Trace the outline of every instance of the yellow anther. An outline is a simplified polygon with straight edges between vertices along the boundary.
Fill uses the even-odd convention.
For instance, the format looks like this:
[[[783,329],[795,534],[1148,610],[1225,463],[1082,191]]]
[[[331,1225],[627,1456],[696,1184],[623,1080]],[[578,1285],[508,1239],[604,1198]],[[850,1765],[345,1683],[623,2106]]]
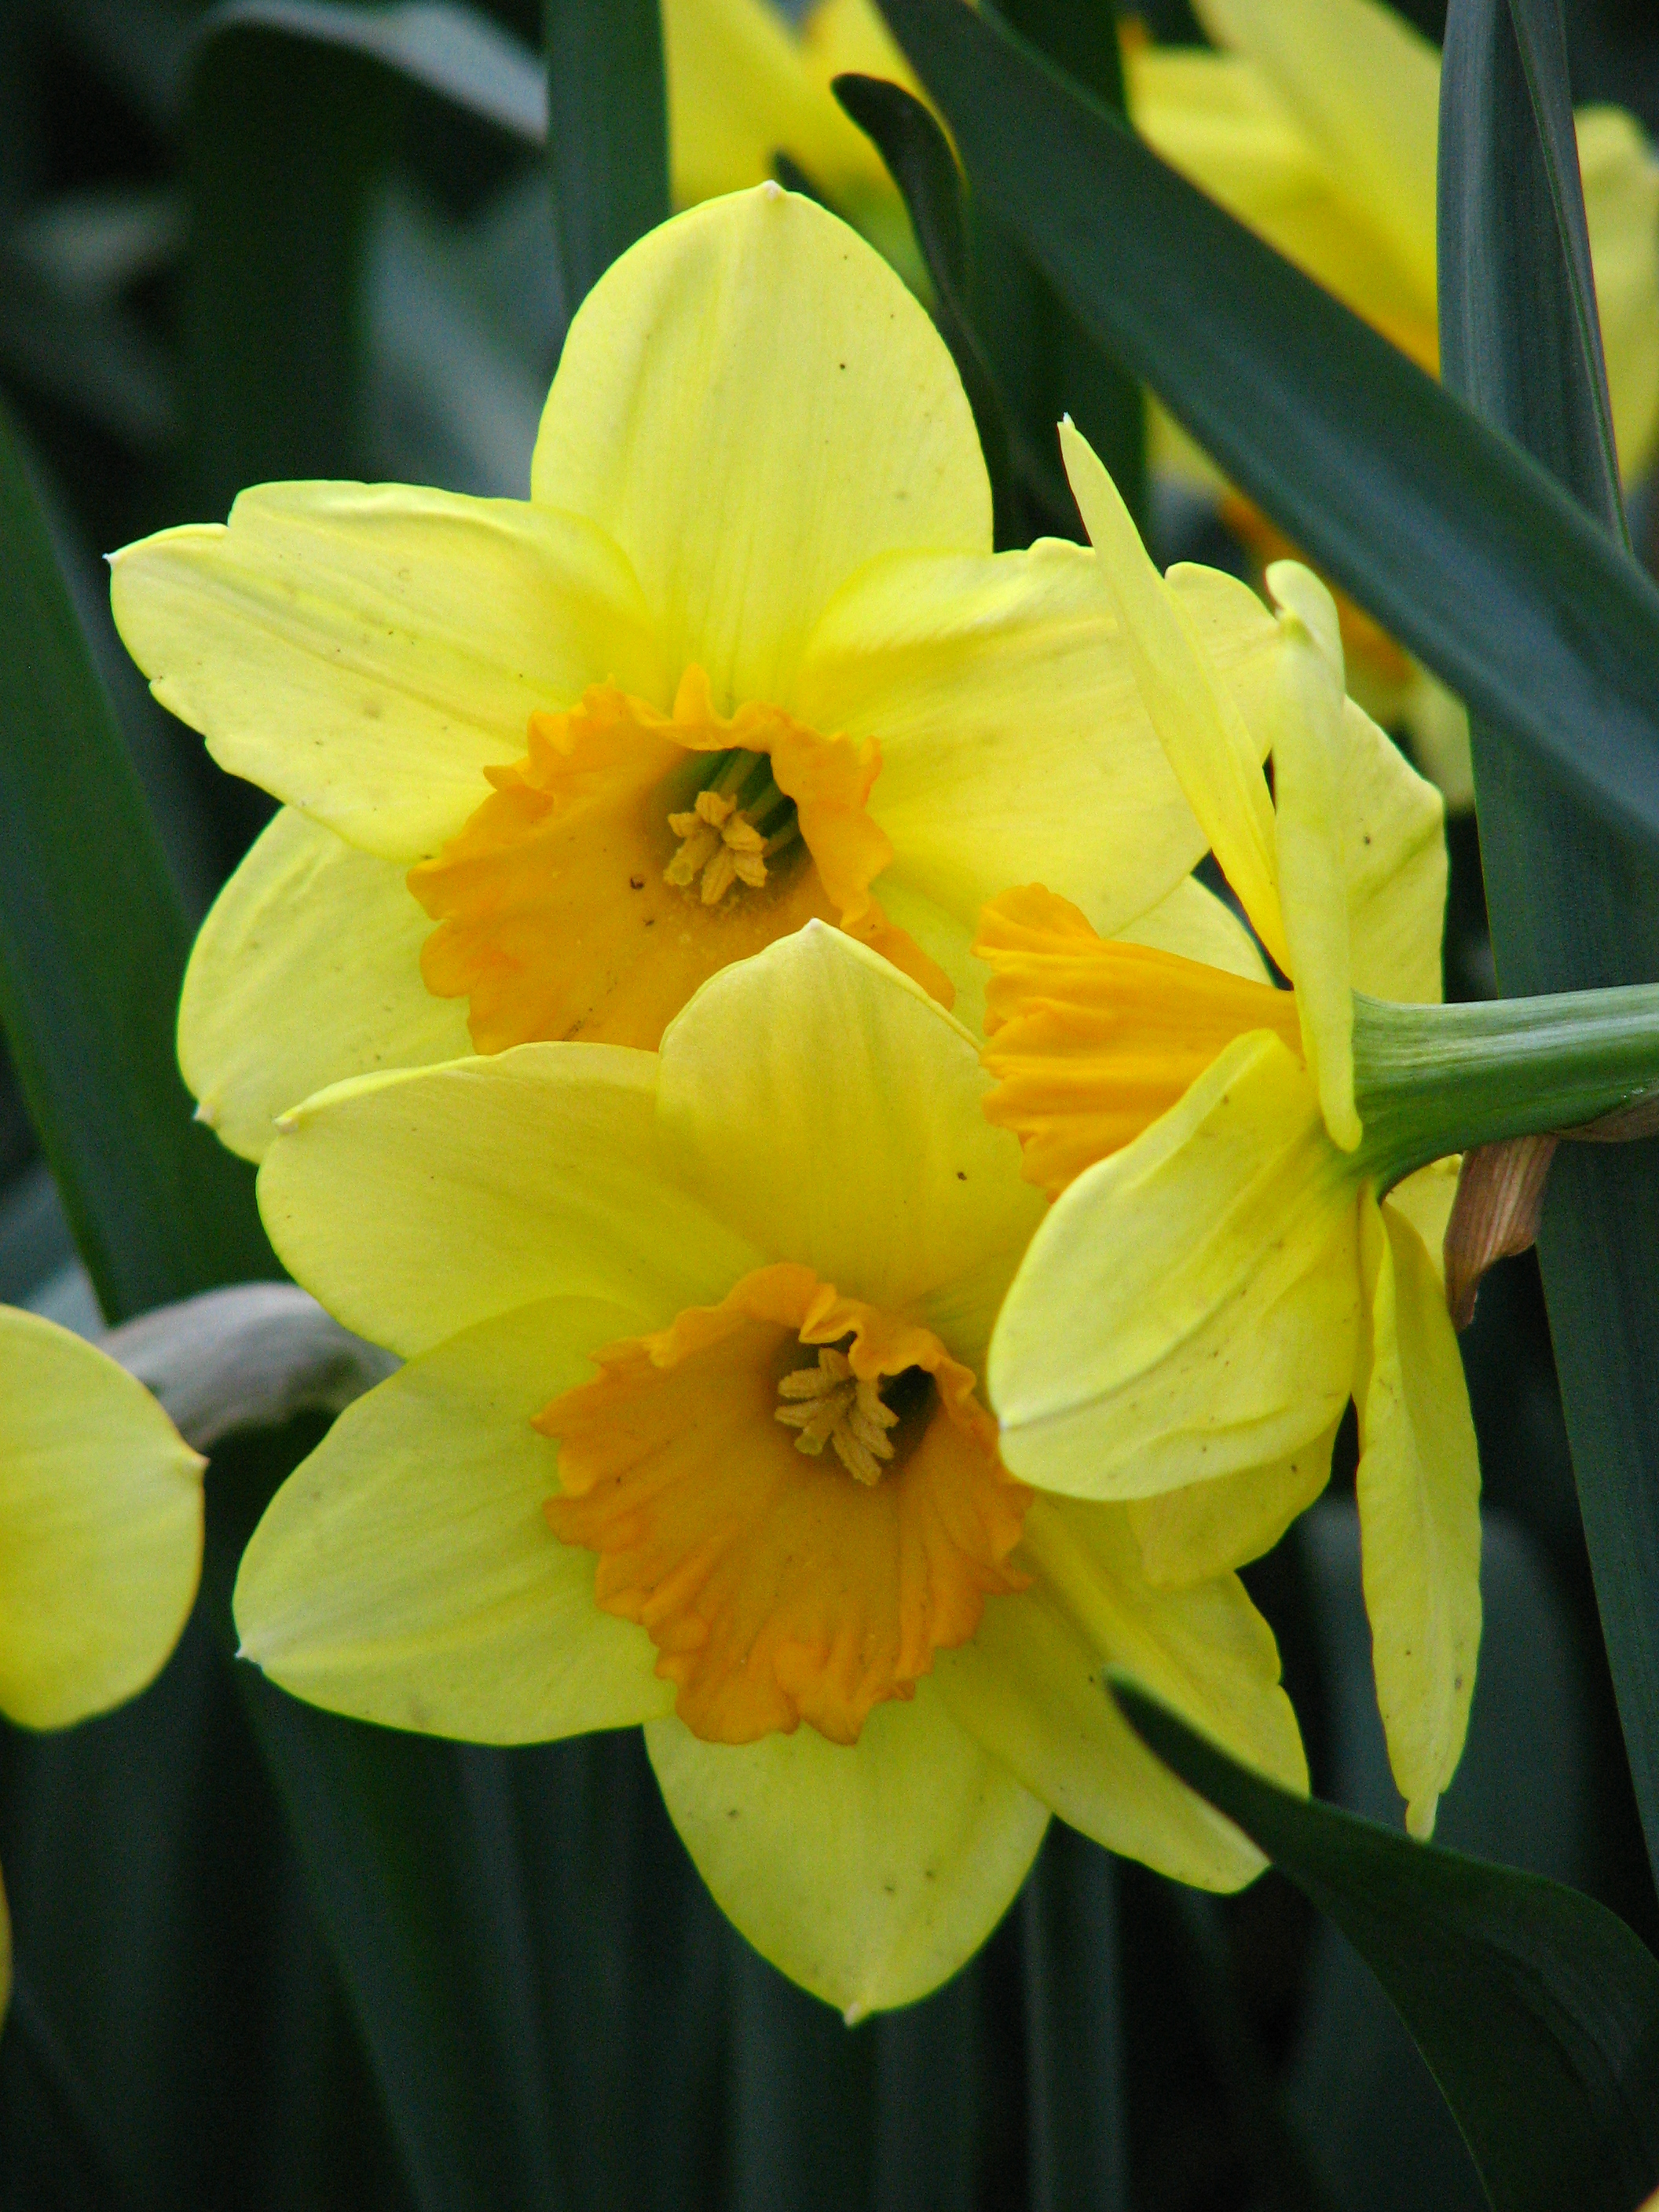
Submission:
[[[845,1468],[858,1481],[870,1487],[880,1481],[884,1462],[891,1460],[894,1449],[885,1432],[896,1425],[900,1417],[883,1402],[877,1382],[854,1377],[847,1356],[831,1346],[819,1349],[817,1366],[793,1371],[780,1380],[775,1419],[799,1431],[795,1449],[815,1457],[830,1443]]]
[[[758,889],[767,881],[763,837],[746,816],[736,810],[734,799],[709,788],[699,793],[693,809],[669,815],[668,827],[683,842],[665,872],[665,881],[688,890],[701,878],[700,897],[703,905],[716,905],[735,880]]]

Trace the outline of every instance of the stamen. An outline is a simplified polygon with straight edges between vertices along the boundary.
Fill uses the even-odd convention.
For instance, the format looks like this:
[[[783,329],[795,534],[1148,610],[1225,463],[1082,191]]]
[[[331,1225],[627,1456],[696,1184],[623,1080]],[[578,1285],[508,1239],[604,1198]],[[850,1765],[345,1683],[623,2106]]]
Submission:
[[[882,1479],[883,1463],[893,1458],[893,1447],[885,1433],[897,1425],[900,1416],[884,1403],[878,1382],[855,1378],[846,1354],[828,1345],[819,1349],[817,1367],[795,1370],[781,1377],[777,1387],[781,1403],[774,1410],[776,1420],[797,1430],[796,1449],[809,1455],[820,1455],[826,1443],[832,1443],[844,1468],[859,1483],[872,1487]]]

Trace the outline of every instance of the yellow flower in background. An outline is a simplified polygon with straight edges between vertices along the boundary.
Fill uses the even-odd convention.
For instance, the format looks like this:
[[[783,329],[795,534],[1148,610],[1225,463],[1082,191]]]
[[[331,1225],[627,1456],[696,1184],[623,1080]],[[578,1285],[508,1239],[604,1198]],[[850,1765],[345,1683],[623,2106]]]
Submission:
[[[885,77],[921,91],[870,0],[821,0],[795,27],[769,0],[665,0],[663,21],[674,200],[681,207],[760,183],[773,176],[776,155],[785,153],[841,214],[854,222],[908,279],[918,279],[921,267],[902,203],[872,143],[844,114],[830,89],[835,76],[848,70]]]
[[[1203,27],[1224,52],[1133,43],[1126,53],[1127,97],[1134,124],[1158,152],[1431,372],[1438,371],[1436,265],[1439,56],[1431,43],[1380,0],[1196,0]],[[1618,108],[1596,106],[1577,114],[1579,152],[1615,430],[1625,480],[1638,478],[1652,459],[1659,415],[1659,162],[1634,118]],[[1456,706],[1360,611],[1343,601],[1344,634],[1374,710],[1387,716],[1405,711],[1430,766],[1456,803],[1469,799],[1466,735]],[[1217,481],[1209,465],[1161,410],[1154,415],[1159,457],[1167,466]],[[1232,499],[1227,517],[1266,561],[1292,550],[1246,501]]]
[[[1227,878],[1293,990],[1147,948],[1104,942],[1066,902],[1035,886],[991,904],[979,947],[994,968],[987,1065],[1000,1084],[989,1115],[1024,1139],[1027,1175],[1055,1194],[997,1322],[988,1377],[1007,1464],[1022,1479],[1072,1497],[1126,1503],[1155,1581],[1210,1573],[1264,1551],[1325,1484],[1335,1430],[1352,1395],[1359,1417],[1358,1506],[1379,1703],[1412,1832],[1425,1837],[1463,1746],[1479,1639],[1479,1468],[1467,1394],[1437,1261],[1455,1183],[1445,1163],[1379,1194],[1368,1169],[1354,1089],[1353,993],[1401,1001],[1438,1000],[1445,866],[1440,799],[1343,692],[1341,649],[1331,599],[1309,571],[1285,562],[1271,572],[1285,642],[1269,716],[1274,796],[1257,766],[1262,749],[1217,683],[1175,593],[1156,573],[1105,471],[1069,425],[1063,434],[1068,471],[1152,716]]]
[[[184,1443],[161,1409],[134,1378],[84,1340],[31,1314],[0,1306],[0,1713],[28,1729],[60,1729],[122,1703],[149,1685],[172,1651],[191,1610],[198,1579],[202,1542],[201,1459]],[[10,1990],[10,1946],[3,1892],[0,1890],[0,2013]]]
[[[852,2016],[923,1996],[972,1954],[1015,1894],[1052,1810],[1102,1842],[1199,1885],[1235,1888],[1261,1863],[1243,1838],[1158,1766],[1119,1717],[1099,1678],[1120,1662],[1202,1729],[1291,1788],[1306,1774],[1271,1634],[1231,1573],[1163,1590],[1147,1580],[1125,1507],[1043,1495],[1007,1474],[979,1382],[997,1304],[1042,1211],[1011,1136],[989,1126],[975,1041],[922,989],[843,933],[816,923],[708,982],[651,1052],[559,1042],[342,1085],[289,1113],[261,1172],[261,1207],[287,1264],[350,1326],[407,1356],[401,1371],[351,1407],[274,1500],[243,1559],[235,1604],[244,1650],[290,1692],[386,1724],[501,1743],[641,1723],[670,1812],[717,1901],[767,1958]]]
[[[691,210],[643,240],[603,277],[573,323],[538,435],[527,503],[390,486],[276,484],[243,494],[228,524],[169,530],[115,556],[112,598],[120,631],[161,702],[205,734],[216,759],[286,802],[222,894],[198,940],[181,1004],[180,1059],[204,1116],[234,1149],[258,1157],[282,1109],[339,1078],[550,1037],[649,1045],[704,978],[816,915],[873,945],[974,1024],[983,977],[968,949],[983,900],[1036,870],[1109,932],[1136,924],[1188,950],[1228,927],[1218,903],[1185,879],[1204,842],[1146,718],[1095,584],[1091,551],[1054,541],[993,556],[989,489],[969,408],[948,353],[921,307],[868,246],[812,203],[768,185]],[[1277,635],[1260,601],[1231,578],[1194,569],[1182,588],[1217,660],[1242,696],[1269,679]]]

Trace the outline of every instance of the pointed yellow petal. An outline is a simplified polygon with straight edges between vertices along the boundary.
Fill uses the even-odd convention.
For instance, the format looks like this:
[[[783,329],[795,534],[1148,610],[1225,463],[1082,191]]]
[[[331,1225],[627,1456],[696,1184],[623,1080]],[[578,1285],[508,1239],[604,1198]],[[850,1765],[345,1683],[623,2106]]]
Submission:
[[[1354,1193],[1345,1157],[1330,1146],[1305,1070],[1276,1036],[1256,1031],[1236,1040],[1170,1110],[1132,1143],[1087,1170],[1058,1198],[1033,1240],[998,1321],[988,1373],[1007,1467],[1042,1487],[1097,1500],[1145,1496],[1274,1461],[1327,1431],[1346,1405],[1353,1370],[1359,1304]]]
[[[1305,1792],[1308,1778],[1295,1716],[1279,1683],[1279,1661],[1272,1633],[1233,1575],[1175,1593],[1154,1589],[1144,1574],[1126,1508],[1037,1498],[1029,1511],[1019,1559],[1038,1576],[1030,1592],[989,1601],[974,1643],[939,1656],[939,1686],[962,1723],[1066,1821],[1110,1848],[1204,1888],[1235,1890],[1262,1870],[1262,1857],[1231,1824],[1185,1789],[1144,1747],[1112,1704],[1103,1679],[1106,1667],[1121,1666],[1218,1744],[1288,1788]]]
[[[1443,1247],[1447,1227],[1457,1188],[1461,1161],[1455,1157],[1436,1162],[1410,1176],[1388,1193],[1386,1204],[1403,1215],[1411,1223],[1434,1269],[1443,1278]]]
[[[434,1064],[471,1053],[465,1001],[434,998],[422,982],[418,955],[432,924],[408,891],[402,867],[359,851],[292,809],[283,809],[263,833],[216,901],[192,947],[179,1006],[180,1066],[204,1120],[231,1150],[258,1161],[274,1139],[276,1115],[336,1081],[383,1068]]]
[[[433,490],[339,483],[263,485],[240,495],[227,526],[189,526],[146,538],[112,556],[112,599],[118,629],[161,703],[205,736],[215,759],[377,854],[407,864],[434,850],[487,795],[483,768],[522,756],[530,714],[572,703],[587,684],[608,679],[667,704],[664,674],[636,582],[614,545],[589,522],[510,501],[471,499]]]
[[[1439,61],[1430,42],[1380,0],[1198,0],[1200,19],[1215,42],[1249,57],[1289,107],[1322,156],[1322,167],[1346,203],[1368,221],[1427,301],[1435,295],[1436,203]]]
[[[124,1701],[149,1683],[172,1651],[195,1599],[202,1546],[201,1462],[138,1382],[84,1340],[34,1316],[0,1307],[0,1711],[28,1728],[60,1728]]]
[[[485,1319],[553,1296],[606,1300],[645,1313],[660,1328],[686,1304],[716,1301],[758,1261],[754,1249],[664,1177],[657,1162],[655,1056],[619,1047],[551,1044],[523,1047],[493,1058],[342,1084],[284,1117],[281,1139],[267,1154],[259,1181],[262,1215],[286,1266],[348,1327],[408,1357]]]
[[[855,234],[809,200],[763,186],[694,210],[647,234],[606,272],[574,320],[543,419],[532,473],[535,500],[587,516],[617,542],[634,566],[675,674],[693,662],[708,672],[718,709],[787,695],[809,632],[832,594],[863,562],[900,546],[988,553],[992,536],[988,485],[967,401],[943,340],[898,277]]]
[[[1131,657],[1101,605],[1098,559],[1084,549],[1045,539],[1027,551],[974,559],[934,554],[895,554],[861,570],[835,598],[811,634],[791,709],[815,727],[875,738],[883,760],[870,808],[895,844],[896,875],[944,904],[968,915],[1012,883],[1036,879],[1079,904],[1103,934],[1111,934],[1169,891],[1201,856],[1205,842],[1140,699]],[[1276,653],[1276,632],[1259,600],[1234,579],[1193,568],[1178,588],[1223,683],[1249,684]]]
[[[881,166],[870,141],[844,116],[828,88],[828,80],[775,9],[761,0],[665,0],[662,19],[669,98],[674,197],[680,207],[762,183],[773,176],[775,155],[787,152],[832,199],[848,181],[877,182]]]
[[[959,1357],[975,1365],[998,1299],[1042,1210],[1040,1196],[1021,1180],[1017,1140],[988,1124],[981,1108],[989,1085],[971,1038],[918,987],[843,933],[817,923],[713,978],[662,1039],[659,1112],[671,1171],[770,1259],[800,1261],[848,1294],[900,1310],[915,1304]]]
[[[1209,662],[1179,599],[1152,566],[1115,486],[1086,441],[1067,421],[1060,431],[1068,478],[1097,557],[1099,576],[1114,611],[1146,708],[1174,772],[1220,865],[1271,954],[1288,969],[1274,870],[1273,808],[1245,719]]]
[[[1479,1462],[1462,1364],[1437,1269],[1409,1222],[1389,1202],[1378,1207],[1368,1196],[1361,1201],[1361,1239],[1370,1322],[1358,1386],[1361,1451],[1358,1485],[1365,1601],[1371,1625],[1377,1694],[1395,1781],[1407,1803],[1407,1826],[1419,1838],[1432,1833],[1437,1799],[1452,1780],[1466,1735],[1480,1630]]]
[[[922,1997],[956,1972],[988,1936],[1019,1887],[1047,1826],[1048,1811],[956,1723],[932,1680],[923,1679],[912,1702],[890,1701],[874,1709],[854,1747],[834,1745],[810,1727],[741,1747],[706,1743],[673,1718],[649,1724],[646,1741],[672,1819],[717,1902],[750,1943],[782,1972],[854,2019]]]
[[[1437,1002],[1443,995],[1443,941],[1447,879],[1443,802],[1440,792],[1407,762],[1397,746],[1350,700],[1344,713],[1346,821],[1343,866],[1347,885],[1353,988],[1399,1002]]]
[[[1352,993],[1349,904],[1344,867],[1348,803],[1344,718],[1344,664],[1334,603],[1312,571],[1288,560],[1269,568],[1267,584],[1283,611],[1273,735],[1276,849],[1279,891],[1305,1058],[1317,1085],[1328,1130],[1340,1148],[1352,1152],[1363,1133],[1353,1097]]]
[[[1279,1461],[1131,1503],[1127,1509],[1149,1581],[1163,1587],[1186,1588],[1248,1564],[1272,1549],[1291,1524],[1319,1495],[1328,1481],[1335,1425]]]
[[[593,1601],[594,1556],[554,1536],[542,1507],[559,1492],[556,1446],[531,1425],[550,1396],[591,1376],[590,1352],[641,1325],[639,1315],[598,1302],[556,1299],[498,1317],[442,1344],[354,1403],[272,1499],[242,1559],[234,1603],[243,1652],[275,1680],[308,1702],[379,1723],[489,1743],[537,1741],[638,1722],[672,1710],[673,1687],[654,1675],[655,1651],[645,1631],[601,1611]]]

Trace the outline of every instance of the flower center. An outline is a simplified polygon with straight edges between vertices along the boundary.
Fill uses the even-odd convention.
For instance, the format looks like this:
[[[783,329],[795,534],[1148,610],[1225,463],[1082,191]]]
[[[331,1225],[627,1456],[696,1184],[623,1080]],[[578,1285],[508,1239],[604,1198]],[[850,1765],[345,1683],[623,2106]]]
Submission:
[[[1020,1138],[1024,1177],[1054,1196],[1095,1162],[1130,1142],[1172,1106],[1235,1038],[1255,1030],[1272,1030],[1300,1057],[1300,1028],[1295,994],[1157,949],[1100,939],[1077,908],[1037,885],[1004,894],[984,908],[974,951],[991,966],[983,1063],[997,1085],[984,1103],[988,1119]]]
[[[1031,1494],[1006,1474],[996,1454],[995,1425],[975,1397],[973,1376],[927,1328],[842,1296],[805,1267],[783,1263],[751,1273],[716,1307],[688,1309],[666,1330],[599,1349],[598,1378],[556,1399],[535,1425],[559,1442],[560,1492],[544,1509],[556,1536],[598,1553],[594,1595],[602,1608],[644,1626],[659,1650],[658,1674],[677,1684],[679,1717],[707,1741],[744,1743],[806,1721],[835,1742],[854,1743],[875,1704],[910,1697],[936,1652],[972,1637],[988,1595],[1020,1590],[1030,1578],[1010,1564]]]
[[[712,974],[818,917],[868,943],[948,1006],[954,992],[944,972],[884,915],[870,886],[894,857],[890,842],[866,810],[881,763],[874,741],[821,736],[767,702],[747,702],[729,718],[714,710],[704,672],[693,666],[682,679],[671,714],[608,685],[593,687],[569,713],[533,714],[524,760],[485,772],[492,789],[455,838],[409,872],[409,890],[438,925],[422,950],[422,977],[434,996],[467,998],[472,1041],[484,1053],[535,1040],[577,1038],[654,1048],[667,1023]]]

